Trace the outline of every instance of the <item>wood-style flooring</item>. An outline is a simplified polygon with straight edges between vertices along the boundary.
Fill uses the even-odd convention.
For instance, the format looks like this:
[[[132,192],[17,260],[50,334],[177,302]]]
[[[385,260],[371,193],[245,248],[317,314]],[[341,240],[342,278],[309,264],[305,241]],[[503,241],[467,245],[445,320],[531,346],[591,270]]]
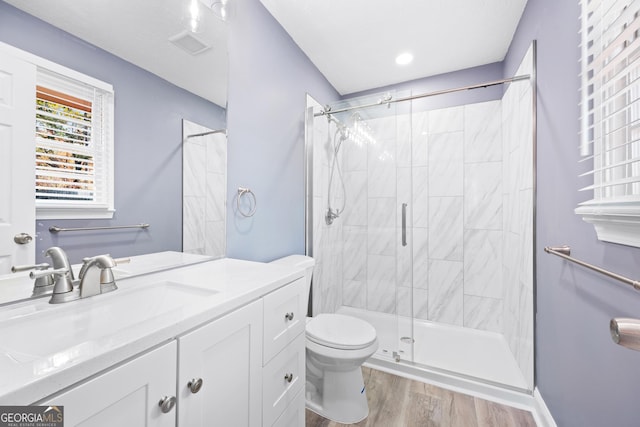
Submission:
[[[363,366],[363,372],[370,412],[366,419],[354,425],[373,427],[536,427],[535,420],[530,412],[499,404],[471,396],[454,392],[431,385],[368,368]],[[346,425],[330,421],[306,409],[306,427],[337,427]]]

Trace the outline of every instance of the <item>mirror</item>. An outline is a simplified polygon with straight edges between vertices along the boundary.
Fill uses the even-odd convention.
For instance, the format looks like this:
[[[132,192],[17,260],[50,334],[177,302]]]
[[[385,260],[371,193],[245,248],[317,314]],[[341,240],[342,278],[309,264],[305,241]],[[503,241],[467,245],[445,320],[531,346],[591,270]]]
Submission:
[[[186,118],[214,129],[226,128],[227,79],[228,71],[227,38],[228,24],[221,19],[222,3],[206,0],[117,0],[106,2],[87,2],[83,0],[9,0],[0,2],[0,42],[31,53],[114,85],[116,93],[115,129],[116,149],[116,211],[113,220],[37,220],[34,238],[37,244],[36,263],[51,262],[41,254],[50,246],[61,246],[68,252],[72,264],[79,264],[83,257],[106,253],[118,258],[158,251],[158,247],[180,252],[180,228],[174,226],[180,222],[182,211],[180,184],[182,176],[182,119]],[[11,275],[10,280],[0,282],[0,304],[30,297],[33,283],[25,272]],[[151,230],[83,233],[49,233],[49,227],[56,225],[64,228],[125,225],[149,222]],[[192,32],[190,7],[195,4],[198,9],[197,28]],[[144,163],[140,168],[140,161],[151,152],[155,154]]]

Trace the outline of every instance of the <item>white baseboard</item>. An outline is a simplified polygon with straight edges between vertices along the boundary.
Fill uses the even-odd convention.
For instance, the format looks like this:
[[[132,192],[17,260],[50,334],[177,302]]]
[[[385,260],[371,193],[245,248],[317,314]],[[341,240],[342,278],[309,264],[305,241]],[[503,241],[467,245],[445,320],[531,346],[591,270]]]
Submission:
[[[537,426],[542,427],[557,427],[557,426],[537,387],[535,387],[533,395],[534,401],[534,407],[532,412],[534,416]]]

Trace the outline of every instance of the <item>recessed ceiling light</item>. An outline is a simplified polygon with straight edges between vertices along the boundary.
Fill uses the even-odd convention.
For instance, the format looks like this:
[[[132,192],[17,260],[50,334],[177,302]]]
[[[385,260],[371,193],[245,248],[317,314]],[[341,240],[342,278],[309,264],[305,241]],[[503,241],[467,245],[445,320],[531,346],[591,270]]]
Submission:
[[[410,52],[406,52],[398,55],[395,60],[396,64],[401,65],[406,65],[412,62],[413,60],[413,56]]]

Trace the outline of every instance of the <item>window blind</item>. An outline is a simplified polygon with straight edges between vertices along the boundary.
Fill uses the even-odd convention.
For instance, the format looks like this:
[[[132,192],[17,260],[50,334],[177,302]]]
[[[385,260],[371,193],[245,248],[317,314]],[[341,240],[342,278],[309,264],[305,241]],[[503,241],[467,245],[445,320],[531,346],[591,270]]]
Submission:
[[[111,147],[107,142],[107,136],[105,132],[109,127],[104,121],[108,119],[104,112],[104,98],[111,94],[91,86],[53,73],[39,72],[36,90],[36,202],[37,206],[96,207],[109,207],[109,182]]]
[[[581,154],[593,162],[593,169],[582,176],[592,176],[592,183],[580,190],[593,192],[593,200],[585,203],[623,203],[640,201],[640,62],[640,0],[582,0],[582,106]]]

